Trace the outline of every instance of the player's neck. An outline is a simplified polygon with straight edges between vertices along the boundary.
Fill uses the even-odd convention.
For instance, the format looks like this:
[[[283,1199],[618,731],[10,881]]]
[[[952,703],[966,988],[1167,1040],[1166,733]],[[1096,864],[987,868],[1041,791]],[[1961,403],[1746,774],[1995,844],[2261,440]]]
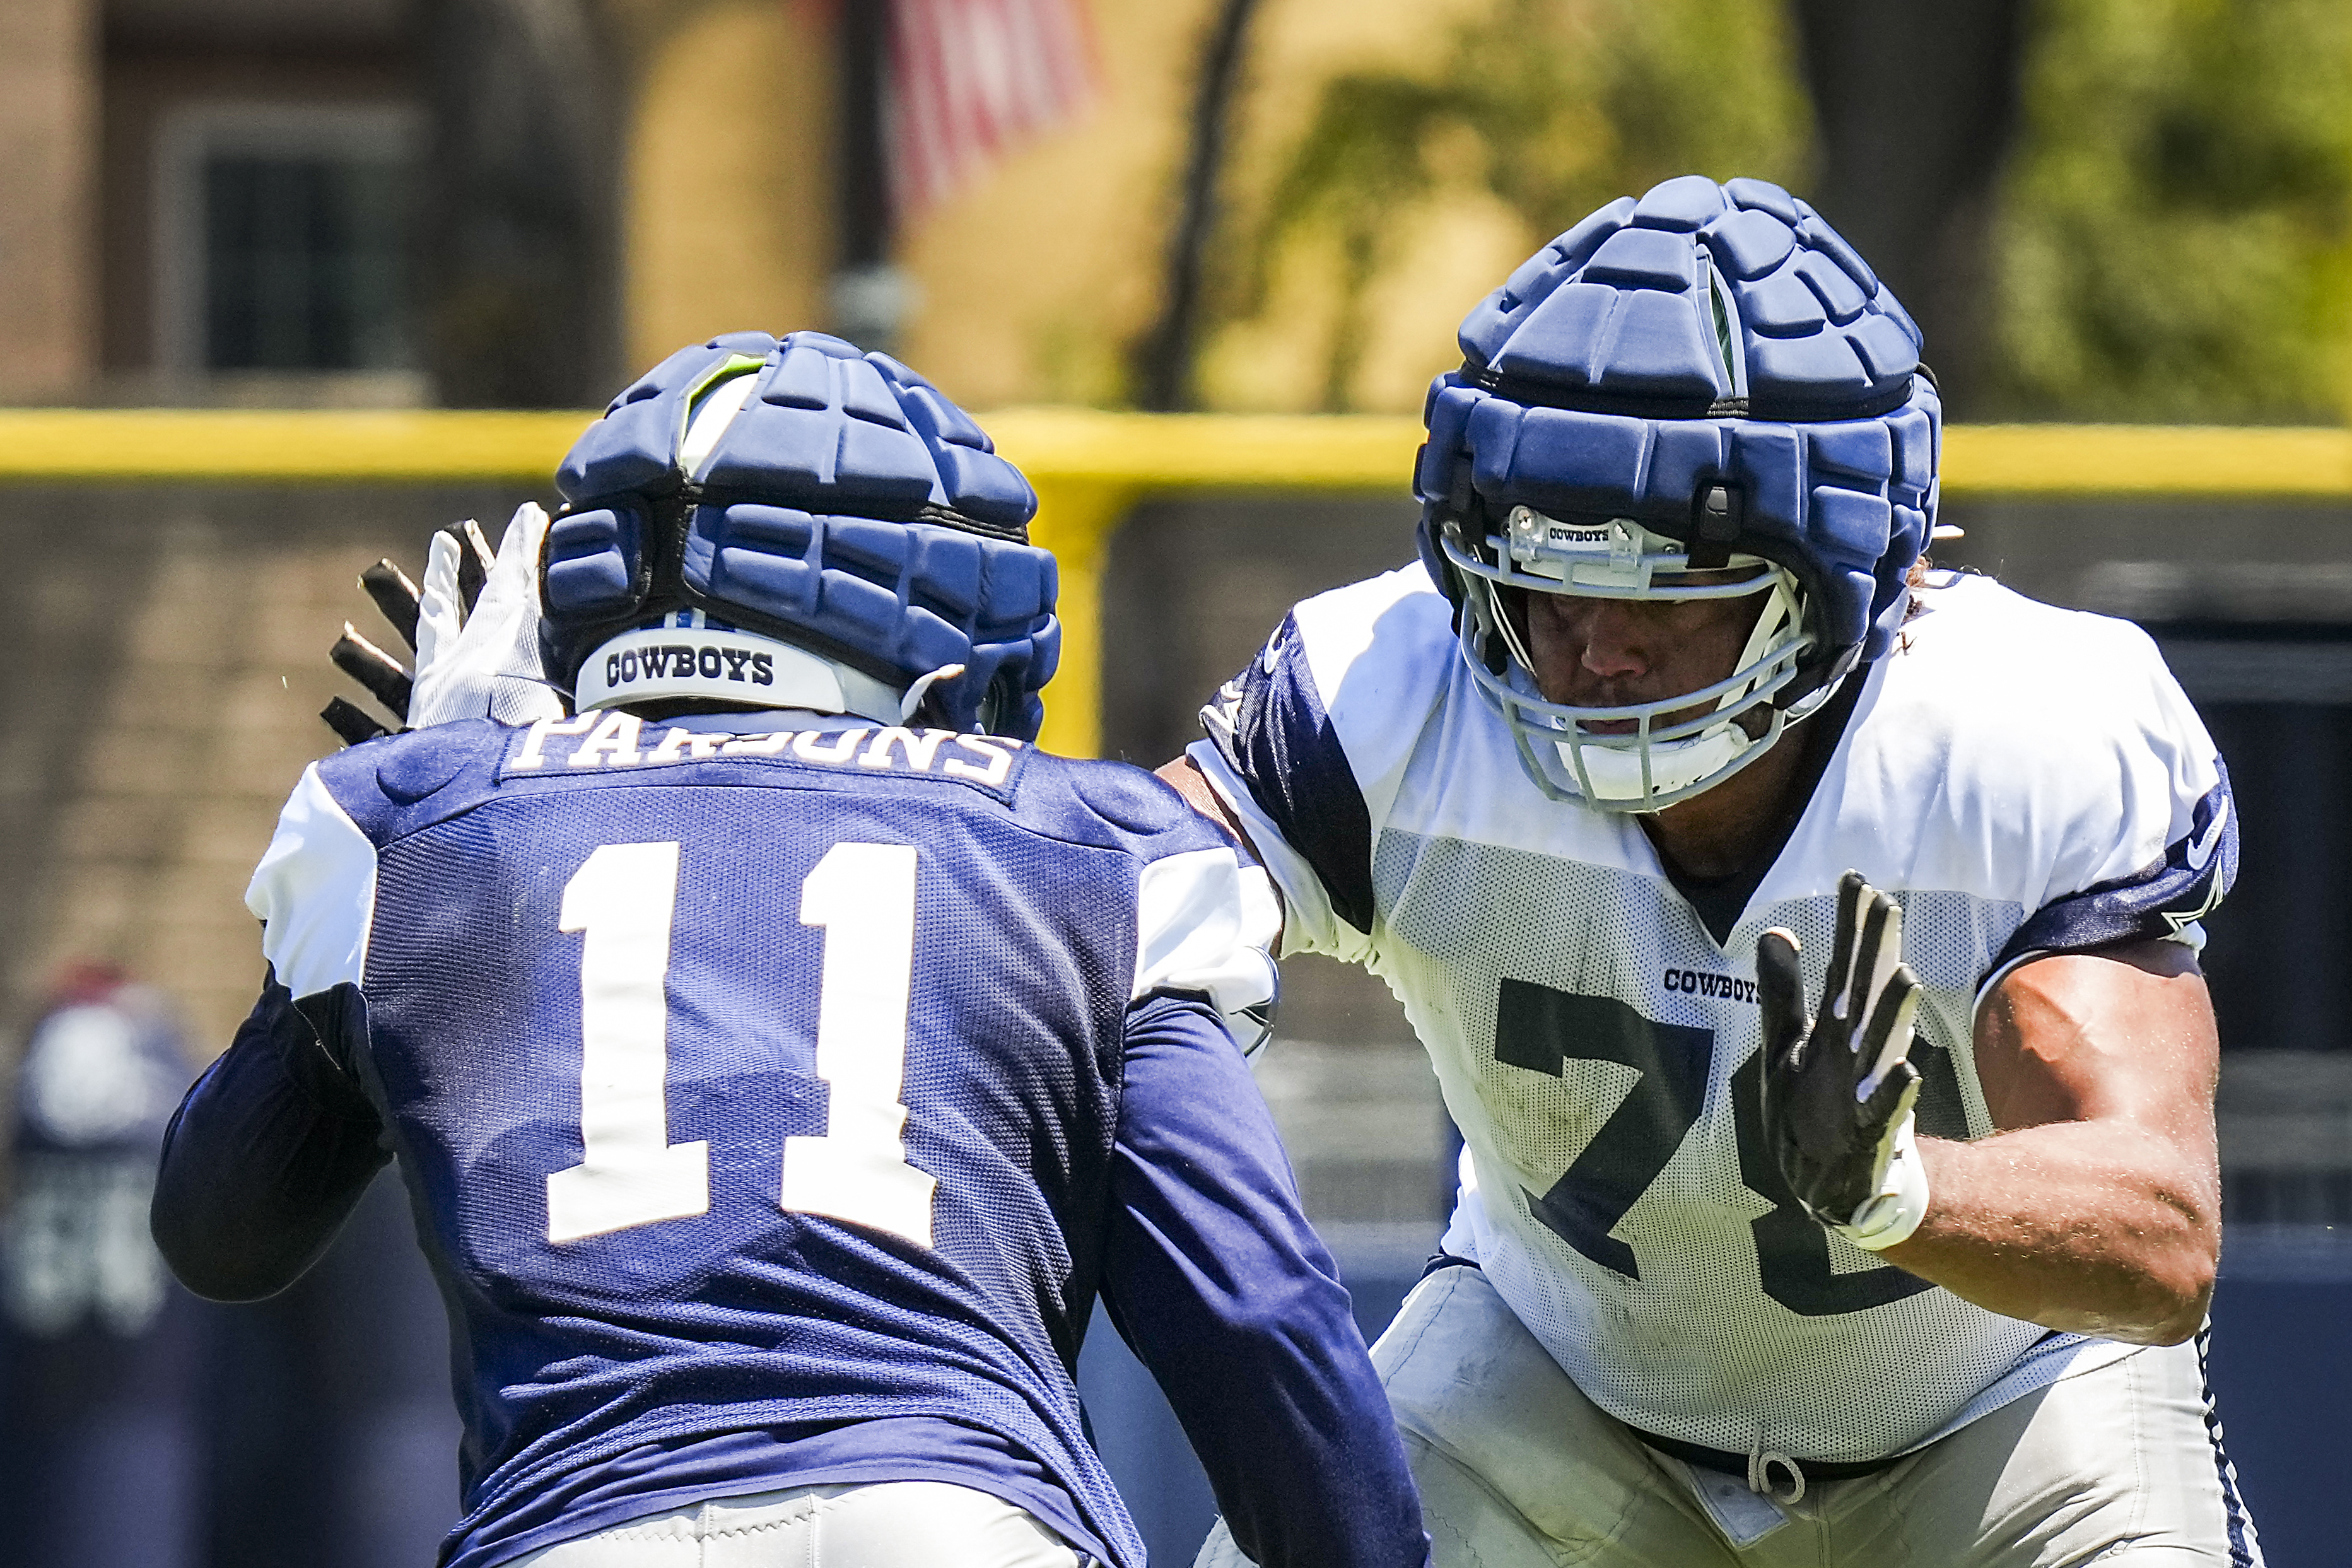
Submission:
[[[1690,799],[1638,818],[1661,858],[1677,874],[1701,880],[1717,880],[1746,869],[1766,847],[1779,842],[1789,816],[1803,804],[1791,798],[1802,776],[1805,748],[1799,734],[1786,733],[1762,757],[1720,784]]]

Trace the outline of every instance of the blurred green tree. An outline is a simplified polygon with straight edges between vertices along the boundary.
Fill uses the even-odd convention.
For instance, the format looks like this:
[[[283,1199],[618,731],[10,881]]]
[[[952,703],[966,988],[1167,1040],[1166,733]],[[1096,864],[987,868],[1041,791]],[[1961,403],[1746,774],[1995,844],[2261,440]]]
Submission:
[[[1262,309],[1272,270],[1304,247],[1318,247],[1333,268],[1331,346],[1323,371],[1323,407],[1346,409],[1369,327],[1363,317],[1368,289],[1409,231],[1415,207],[1443,185],[1465,180],[1491,191],[1524,221],[1530,248],[1605,201],[1684,172],[1790,179],[1805,166],[1809,129],[1788,20],[1780,8],[1743,0],[1497,0],[1491,11],[1456,28],[1446,50],[1427,75],[1358,71],[1326,82],[1315,115],[1265,205],[1237,315]]]
[[[2195,421],[2333,419],[2344,411],[2352,356],[2352,10],[2340,0],[2043,0],[2027,59],[2023,129],[1998,219],[2000,357],[1992,378],[1991,407],[2010,416]]]
[[[2352,8],[2340,0],[2041,0],[2027,8],[2020,84],[2014,6],[1979,5],[1963,16],[1889,0],[1495,0],[1426,70],[1335,76],[1263,208],[1234,314],[1262,310],[1272,271],[1312,254],[1327,273],[1333,320],[1321,403],[1346,408],[1369,331],[1365,299],[1441,187],[1463,183],[1491,192],[1522,219],[1530,247],[1603,201],[1680,172],[1758,174],[1817,191],[1825,211],[1872,255],[1922,320],[1961,416],[2208,421],[2334,419],[2352,407]],[[1951,206],[1943,216],[1908,211],[1924,200]],[[2012,90],[2022,123],[2008,131]]]

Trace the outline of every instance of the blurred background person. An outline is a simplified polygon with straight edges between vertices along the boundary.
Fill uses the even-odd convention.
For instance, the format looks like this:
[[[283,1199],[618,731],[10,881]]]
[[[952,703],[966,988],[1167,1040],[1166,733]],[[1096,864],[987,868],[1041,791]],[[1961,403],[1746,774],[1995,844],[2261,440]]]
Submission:
[[[0,1499],[11,1526],[0,1534],[0,1561],[33,1565],[101,1563],[173,1568],[196,1562],[200,1497],[195,1441],[198,1325],[194,1300],[172,1281],[148,1233],[146,1214],[165,1124],[194,1072],[163,998],[108,963],[69,963],[26,1043],[16,1078],[12,1185],[0,1230]]]
[[[415,1254],[397,1183],[378,1183],[362,1196],[341,1241],[300,1285],[255,1307],[230,1311],[196,1300],[172,1279],[150,1237],[147,1215],[165,1126],[196,1069],[168,998],[110,963],[68,963],[24,1046],[15,1079],[11,1180],[0,1229],[0,1500],[12,1524],[0,1534],[0,1563],[12,1568],[392,1568],[427,1562],[456,1500],[456,1422],[446,1395],[447,1345],[433,1286]]]

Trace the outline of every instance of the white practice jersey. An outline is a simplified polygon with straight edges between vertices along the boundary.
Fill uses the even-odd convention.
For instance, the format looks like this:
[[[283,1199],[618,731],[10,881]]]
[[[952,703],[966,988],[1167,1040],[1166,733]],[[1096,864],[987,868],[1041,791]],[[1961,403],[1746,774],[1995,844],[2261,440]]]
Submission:
[[[1841,738],[1785,847],[1720,939],[1669,879],[1635,818],[1546,799],[1523,773],[1508,731],[1463,668],[1447,603],[1417,565],[1304,602],[1203,716],[1212,738],[1192,752],[1245,824],[1286,900],[1286,947],[1361,962],[1392,987],[1426,1047],[1465,1145],[1464,1194],[1445,1247],[1479,1263],[1514,1310],[1594,1402],[1636,1429],[1718,1449],[1830,1461],[1873,1459],[1919,1446],[2013,1398],[2131,1348],[2053,1331],[1978,1308],[1835,1237],[1799,1209],[1760,1138],[1755,940],[1775,924],[1799,933],[1811,994],[1823,984],[1838,878],[1851,867],[1904,903],[1907,959],[1926,985],[1912,1058],[1924,1074],[1920,1131],[1958,1140],[1992,1131],[1972,1057],[1972,1008],[1986,984],[2022,957],[2154,936],[2201,941],[2196,923],[2228,887],[2237,852],[2226,777],[2210,738],[2147,637],[2127,623],[2047,607],[1982,578],[1937,573],[1895,649],[1864,671]]]

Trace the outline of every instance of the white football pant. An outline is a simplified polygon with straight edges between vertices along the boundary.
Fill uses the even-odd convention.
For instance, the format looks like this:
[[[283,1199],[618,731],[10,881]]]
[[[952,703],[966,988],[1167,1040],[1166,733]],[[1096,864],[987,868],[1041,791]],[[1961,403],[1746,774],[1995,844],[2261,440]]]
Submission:
[[[1475,1268],[1452,1267],[1423,1280],[1373,1350],[1420,1490],[1436,1568],[2046,1568],[2097,1562],[2099,1568],[2262,1568],[2261,1551],[2211,1424],[2198,1343],[2144,1350],[2026,1395],[1881,1471],[1841,1481],[1812,1480],[1793,1503],[1759,1497],[1742,1478],[1695,1468],[1651,1449],[1584,1396]],[[1202,1549],[1195,1568],[1247,1568],[1221,1521]]]
[[[517,1560],[511,1568],[1080,1568],[1087,1561],[1031,1514],[988,1493],[929,1480],[787,1489],[713,1500],[628,1521],[618,1526],[556,1544]]]

